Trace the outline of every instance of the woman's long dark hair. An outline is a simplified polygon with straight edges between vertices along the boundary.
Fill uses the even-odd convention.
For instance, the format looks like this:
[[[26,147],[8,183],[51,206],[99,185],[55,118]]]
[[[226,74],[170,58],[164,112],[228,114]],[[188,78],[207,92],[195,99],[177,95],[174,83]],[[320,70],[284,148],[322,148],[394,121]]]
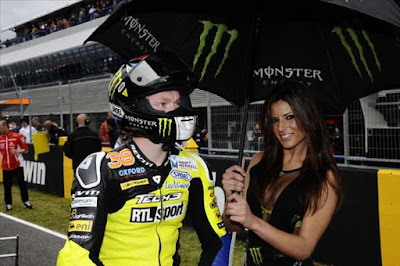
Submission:
[[[296,120],[298,124],[304,131],[306,137],[305,139],[308,148],[306,157],[299,176],[301,189],[304,191],[304,197],[300,199],[304,208],[315,212],[319,205],[319,201],[327,181],[327,171],[330,170],[333,174],[335,182],[329,182],[338,196],[337,210],[342,202],[344,192],[343,181],[341,177],[337,166],[330,149],[329,137],[325,119],[319,106],[313,96],[309,88],[300,83],[294,82],[287,82],[278,86],[277,85],[266,99],[264,105],[264,120],[262,125],[264,140],[264,154],[260,163],[265,167],[258,168],[257,177],[255,181],[255,192],[258,199],[263,203],[267,187],[274,188],[274,184],[278,179],[279,172],[282,168],[283,156],[283,147],[275,136],[272,129],[271,112],[271,105],[280,100],[287,102],[293,111]]]

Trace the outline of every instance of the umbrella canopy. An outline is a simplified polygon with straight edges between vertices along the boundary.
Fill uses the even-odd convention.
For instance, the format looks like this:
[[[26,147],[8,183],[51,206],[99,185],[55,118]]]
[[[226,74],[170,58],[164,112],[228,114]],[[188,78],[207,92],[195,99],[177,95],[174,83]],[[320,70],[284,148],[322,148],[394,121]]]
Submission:
[[[219,95],[238,107],[243,106],[247,98],[250,102],[264,99],[271,87],[285,80],[295,80],[304,82],[313,90],[320,101],[326,114],[341,114],[350,103],[359,98],[381,90],[400,87],[400,43],[396,25],[400,26],[400,8],[391,0],[380,0],[378,6],[370,1],[344,1],[334,0],[310,1],[303,3],[284,1],[267,1],[265,9],[248,12],[232,6],[210,10],[213,6],[207,2],[202,2],[202,6],[195,10],[186,9],[168,4],[150,8],[147,4],[137,1],[125,0],[109,17],[86,41],[95,41],[105,44],[118,53],[123,59],[128,60],[139,55],[163,50],[176,52],[200,77],[199,88]]]

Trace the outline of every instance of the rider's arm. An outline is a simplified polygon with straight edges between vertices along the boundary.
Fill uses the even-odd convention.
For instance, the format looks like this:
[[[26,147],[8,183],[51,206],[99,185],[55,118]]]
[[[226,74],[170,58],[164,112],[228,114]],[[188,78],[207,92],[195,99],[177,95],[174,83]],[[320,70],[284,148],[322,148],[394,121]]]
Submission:
[[[189,203],[188,210],[192,223],[194,229],[195,229],[201,243],[202,253],[200,258],[199,265],[227,265],[229,257],[230,237],[225,228],[220,211],[219,210],[214,192],[214,184],[211,178],[211,174],[203,160],[200,159],[199,170],[199,177],[193,178],[191,182],[189,193]]]
[[[79,166],[77,170],[77,174],[73,184],[71,192],[73,199],[71,203],[71,210],[67,242],[59,254],[57,262],[57,266],[70,265],[103,265],[99,259],[99,254],[104,234],[107,216],[106,193],[107,195],[107,181],[101,176],[107,176],[108,169],[103,159],[105,154],[104,152],[97,152],[87,157]]]

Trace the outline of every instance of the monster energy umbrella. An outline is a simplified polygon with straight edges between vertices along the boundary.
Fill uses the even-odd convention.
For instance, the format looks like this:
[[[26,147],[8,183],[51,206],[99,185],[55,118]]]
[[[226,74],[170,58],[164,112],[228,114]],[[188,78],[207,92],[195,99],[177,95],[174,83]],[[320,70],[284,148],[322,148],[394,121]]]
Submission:
[[[144,1],[125,0],[110,16],[87,40],[103,43],[118,53],[123,59],[128,60],[139,55],[163,50],[172,51],[177,54],[198,73],[200,80],[199,88],[210,91],[223,97],[237,107],[243,106],[247,97],[250,101],[263,100],[272,86],[286,80],[296,80],[304,82],[314,91],[323,106],[325,114],[341,114],[350,103],[359,98],[381,90],[400,87],[400,37],[395,35],[396,25],[400,25],[400,9],[393,0],[363,1],[324,0],[320,1],[265,1],[266,7],[260,11],[254,10],[248,13],[242,6],[240,11],[232,5],[217,9],[207,1],[202,1],[198,11],[174,6],[169,2],[163,5],[159,3],[150,8]],[[336,3],[350,6],[346,8],[323,1]],[[351,8],[361,10],[356,12]]]

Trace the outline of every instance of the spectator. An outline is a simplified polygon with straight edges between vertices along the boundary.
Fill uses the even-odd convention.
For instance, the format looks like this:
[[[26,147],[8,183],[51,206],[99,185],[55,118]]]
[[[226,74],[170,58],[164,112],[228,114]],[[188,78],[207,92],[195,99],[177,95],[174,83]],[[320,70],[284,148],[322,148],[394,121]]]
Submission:
[[[23,169],[18,158],[18,154],[22,154],[28,152],[28,147],[24,139],[21,134],[10,131],[8,123],[4,120],[0,120],[0,152],[2,156],[3,186],[4,184],[4,198],[6,206],[6,211],[12,210],[12,197],[11,188],[12,190],[13,177],[16,177],[19,187],[22,201],[24,206],[29,209],[32,209],[32,206],[29,201],[29,197],[27,188],[24,180]],[[17,149],[19,145],[22,149]]]
[[[4,117],[3,118],[7,123],[8,125],[10,130],[16,133],[18,133],[19,129],[18,131],[17,126],[15,122],[11,120],[11,119],[10,115],[6,114],[2,116]]]
[[[74,12],[72,12],[70,16],[69,22],[69,26],[71,27],[76,25],[76,16]]]
[[[109,144],[109,138],[108,131],[107,120],[108,118],[112,118],[112,113],[110,112],[107,113],[107,118],[103,121],[100,127],[99,134],[100,138],[103,143],[105,143]]]
[[[32,125],[36,130],[37,131],[44,131],[43,126],[41,125],[39,117],[35,116],[32,119]]]
[[[115,148],[114,147],[119,136],[121,132],[121,130],[118,126],[113,118],[108,118],[107,121],[108,132],[109,140],[111,148]]]
[[[26,41],[30,39],[30,32],[28,27],[25,27],[24,30],[23,37],[24,35],[23,41]]]
[[[208,133],[207,129],[202,129],[200,133],[200,136],[199,147],[208,147]]]
[[[261,150],[261,145],[258,144],[261,142],[262,134],[260,123],[256,123],[254,129],[254,139],[255,145],[254,145],[256,150]]]
[[[239,148],[240,134],[236,129],[234,126],[232,126],[228,128],[228,149],[237,149]]]
[[[36,35],[38,31],[37,27],[34,25],[32,25],[31,32],[32,37],[33,39],[37,37]]]
[[[247,148],[251,150],[254,150],[254,131],[252,126],[251,125],[249,129],[246,133],[247,141]]]
[[[57,31],[57,26],[55,22],[54,21],[53,19],[50,24],[50,32],[54,32]]]
[[[50,120],[46,120],[44,123],[44,127],[46,134],[48,137],[49,143],[51,143],[57,145],[58,145],[59,139],[59,137],[64,136],[68,136],[68,135],[65,130],[61,128]]]
[[[74,173],[79,165],[89,154],[100,151],[102,147],[100,139],[97,133],[88,127],[90,120],[86,114],[79,114],[76,119],[78,126],[71,134],[64,145],[63,149],[67,157],[72,159]]]
[[[60,17],[56,19],[57,30],[62,30],[63,28],[63,24],[62,17],[61,19]]]
[[[64,17],[62,21],[63,25],[63,29],[65,29],[69,28],[70,24],[69,26],[69,21],[65,18]]]
[[[19,131],[20,134],[24,137],[26,142],[28,143],[32,143],[32,139],[31,137],[32,135],[37,133],[37,131],[33,126],[29,125],[29,123],[28,119],[24,118],[22,118],[21,121],[21,127]]]
[[[85,9],[82,7],[79,12],[79,23],[81,23],[85,22]]]
[[[343,136],[340,130],[336,125],[335,127],[335,131],[332,137],[332,142],[334,153],[334,154],[339,155],[343,155],[344,153]]]
[[[208,133],[207,129],[202,129],[200,135],[200,140],[198,146],[199,144],[199,152],[202,153],[207,153],[208,150],[201,148],[208,148]]]
[[[88,13],[90,17],[90,20],[92,20],[96,18],[97,16],[97,9],[93,6],[95,5],[91,5],[89,10]]]

